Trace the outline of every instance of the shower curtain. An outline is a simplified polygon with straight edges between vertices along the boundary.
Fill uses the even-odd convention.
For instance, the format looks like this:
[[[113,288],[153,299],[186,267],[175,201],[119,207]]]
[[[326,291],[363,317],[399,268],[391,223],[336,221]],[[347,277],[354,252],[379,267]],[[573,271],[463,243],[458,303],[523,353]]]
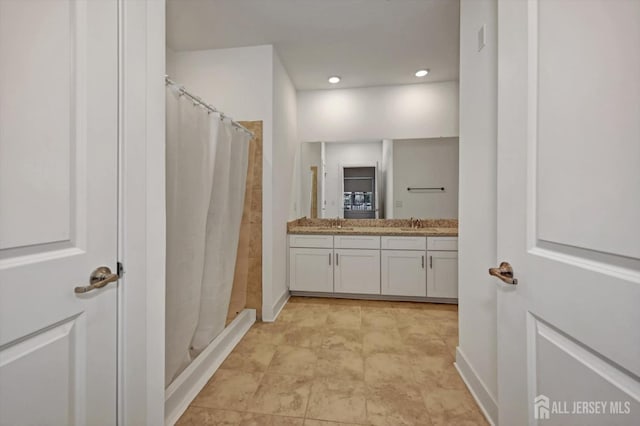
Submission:
[[[224,328],[231,294],[243,206],[248,160],[249,135],[233,126],[229,119],[221,120],[219,115],[196,105],[172,86],[168,86],[166,98],[167,108],[166,180],[167,186],[166,336],[165,350],[165,383],[166,387]]]

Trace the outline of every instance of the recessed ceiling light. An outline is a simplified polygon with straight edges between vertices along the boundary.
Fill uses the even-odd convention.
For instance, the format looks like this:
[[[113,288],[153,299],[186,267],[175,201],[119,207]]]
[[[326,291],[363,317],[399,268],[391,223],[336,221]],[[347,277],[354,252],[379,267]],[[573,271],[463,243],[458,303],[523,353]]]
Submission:
[[[338,76],[331,76],[330,78],[329,76],[328,82],[332,84],[336,84],[340,82],[341,80],[342,79]]]
[[[428,75],[429,71],[428,69],[422,69],[417,71],[416,70],[415,76],[418,77],[426,77],[424,76]]]

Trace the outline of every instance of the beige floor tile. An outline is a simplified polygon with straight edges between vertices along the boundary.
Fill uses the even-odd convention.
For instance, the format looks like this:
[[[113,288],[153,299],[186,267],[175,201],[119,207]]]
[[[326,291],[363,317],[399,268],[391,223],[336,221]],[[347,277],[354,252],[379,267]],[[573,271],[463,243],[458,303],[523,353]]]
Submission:
[[[326,325],[328,315],[330,310],[329,305],[306,305],[304,309],[297,309],[294,321],[297,326],[304,327],[320,327]]]
[[[360,351],[356,351],[341,349],[319,349],[317,353],[318,355],[318,360],[315,367],[315,377],[334,377],[339,378],[360,380],[364,379],[364,357]]]
[[[398,324],[392,309],[384,308],[380,308],[362,307],[362,329],[378,329],[397,328]]]
[[[333,306],[328,313],[326,327],[335,328],[360,329],[361,325],[361,311],[359,306]]]
[[[464,383],[460,377],[453,363],[452,357],[448,353],[442,356],[416,356],[411,358],[411,365],[415,374],[415,380],[425,389],[439,388],[448,389],[465,389]]]
[[[176,424],[176,426],[239,426],[242,420],[243,413],[237,411],[223,410],[208,408],[190,406],[181,417]]]
[[[439,334],[444,337],[449,336],[453,336],[458,337],[458,323],[457,319],[442,319],[434,321],[434,325],[436,326],[436,329]]]
[[[244,413],[243,419],[239,426],[303,426],[304,422],[304,418],[288,417],[251,413]]]
[[[398,329],[402,337],[405,338],[410,335],[420,335],[429,338],[437,337],[441,337],[437,326],[433,320],[424,319],[422,320],[417,320],[414,322],[409,324],[405,323],[400,325]]]
[[[366,421],[366,411],[365,386],[363,381],[348,380],[344,380],[332,378],[316,378],[313,383],[306,415],[307,418],[344,422],[353,422],[357,423]]]
[[[410,361],[410,357],[406,355],[387,353],[376,353],[365,356],[365,379],[368,383],[383,382],[392,382],[397,381],[410,383],[414,383],[414,373]]]
[[[428,317],[435,319],[448,319],[457,321],[458,317],[458,312],[457,305],[437,304],[429,304],[428,308],[423,310]]]
[[[397,329],[390,328],[386,329],[363,331],[363,350],[364,354],[369,354],[381,352],[392,353],[405,353],[406,349],[399,333]]]
[[[324,327],[301,327],[292,322],[284,332],[283,344],[293,346],[308,348],[316,348],[321,345],[324,334]]]
[[[268,373],[279,374],[297,375],[302,376],[312,376],[317,359],[317,355],[312,349],[285,345],[279,345],[276,351],[267,370]]]
[[[260,373],[249,373],[235,370],[219,369],[212,378],[194,400],[192,405],[199,407],[240,410],[246,410],[249,401],[258,388],[261,379],[263,375]]]
[[[238,370],[249,372],[264,372],[269,365],[276,351],[276,345],[260,344],[253,344],[242,341],[226,359],[220,368]]]
[[[266,374],[261,382],[259,387],[248,406],[248,411],[258,413],[297,417],[304,417],[308,402],[312,379],[308,377],[270,374]]]
[[[311,419],[306,418],[304,422],[304,426],[359,426],[359,424],[349,423],[328,421]]]
[[[456,350],[458,345],[459,340],[458,336],[448,336],[444,337],[445,344],[446,344],[450,352],[454,358],[455,360],[456,354]]]
[[[284,338],[284,332],[286,327],[279,323],[271,323],[259,322],[254,324],[243,338],[242,341],[248,344],[260,345],[261,344],[278,345],[282,343]]]
[[[355,351],[362,351],[362,334],[361,330],[345,329],[328,329],[324,334],[323,341],[321,345],[321,349],[343,349]]]
[[[449,348],[443,339],[436,336],[427,336],[419,334],[410,334],[405,336],[402,340],[407,350],[407,354],[418,356],[449,356],[451,353]]]
[[[367,383],[367,390],[366,394],[367,402],[367,420],[372,424],[378,426],[398,426],[402,425],[421,426],[430,426],[431,424],[428,413],[419,388],[412,384],[399,381],[393,382]]]
[[[467,426],[488,425],[486,420],[480,411],[477,405],[469,393],[466,389],[459,390],[437,389],[438,390],[422,391],[424,401],[434,426],[457,425]]]
[[[295,324],[296,323],[298,311],[303,308],[298,305],[287,304],[280,313],[277,319],[277,323],[282,324],[287,323],[291,323]]]

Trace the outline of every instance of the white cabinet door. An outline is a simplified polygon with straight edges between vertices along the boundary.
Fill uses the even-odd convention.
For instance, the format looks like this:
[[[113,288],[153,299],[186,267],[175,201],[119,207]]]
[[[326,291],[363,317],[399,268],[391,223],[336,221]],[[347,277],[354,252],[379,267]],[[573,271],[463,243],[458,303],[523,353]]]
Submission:
[[[427,275],[427,297],[450,298],[458,298],[458,253],[451,251],[427,251],[428,260]]]
[[[86,293],[75,293],[74,287],[88,285],[91,272],[97,267],[108,266],[114,274],[117,270],[118,154],[118,2],[114,1],[0,1],[0,140],[0,425],[115,425],[117,421],[116,392],[117,366],[117,286],[115,282]]]
[[[380,294],[380,250],[339,249],[335,249],[335,278],[334,287],[336,293],[375,294]]]
[[[416,296],[425,297],[427,293],[425,263],[426,251],[388,250],[381,251],[381,289],[383,295],[410,296]]]
[[[290,290],[295,291],[324,292],[333,292],[333,249],[291,248],[289,261],[290,273]]]

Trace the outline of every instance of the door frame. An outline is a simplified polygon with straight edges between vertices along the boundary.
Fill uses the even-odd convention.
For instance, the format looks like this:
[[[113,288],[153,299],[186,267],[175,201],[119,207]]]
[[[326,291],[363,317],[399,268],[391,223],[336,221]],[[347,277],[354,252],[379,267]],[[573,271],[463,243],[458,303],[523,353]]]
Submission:
[[[118,260],[124,265],[124,273],[118,285],[118,425],[164,425],[165,255],[165,91],[164,85],[165,65],[165,0],[128,1],[118,0],[119,68],[119,109],[118,116],[119,150]]]

